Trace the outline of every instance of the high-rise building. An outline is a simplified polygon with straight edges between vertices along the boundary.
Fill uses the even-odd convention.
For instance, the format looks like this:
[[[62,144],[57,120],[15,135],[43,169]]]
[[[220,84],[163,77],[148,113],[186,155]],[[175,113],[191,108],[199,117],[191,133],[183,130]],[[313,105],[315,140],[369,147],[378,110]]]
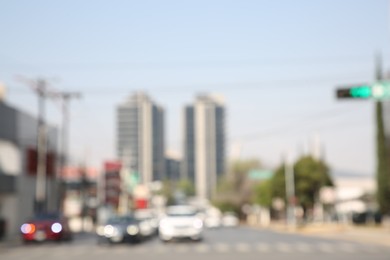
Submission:
[[[218,178],[225,172],[225,114],[224,103],[221,97],[209,95],[199,95],[192,106],[186,106],[184,110],[184,156],[182,166],[182,178],[188,179],[195,184],[196,195],[200,198],[207,199],[212,197],[215,193]]]
[[[146,93],[138,92],[132,95],[125,102],[118,106],[117,111],[117,154],[119,159],[122,160],[124,167],[130,167],[131,171],[136,172],[139,176],[140,182],[144,184],[149,183],[155,180],[162,180],[165,175],[164,138],[164,113],[163,108],[154,103]]]
[[[168,151],[166,154],[166,175],[167,179],[174,181],[177,181],[181,179],[181,158],[175,153],[171,151]]]

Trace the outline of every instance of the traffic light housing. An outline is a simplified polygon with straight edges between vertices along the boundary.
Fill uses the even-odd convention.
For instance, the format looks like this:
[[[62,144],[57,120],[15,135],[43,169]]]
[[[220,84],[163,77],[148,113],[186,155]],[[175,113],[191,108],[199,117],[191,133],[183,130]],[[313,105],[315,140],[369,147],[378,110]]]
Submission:
[[[354,99],[389,99],[390,97],[390,82],[376,82],[378,83],[370,84],[364,84],[356,85],[344,88],[337,89],[336,91],[336,95],[338,99],[343,99],[347,98]]]

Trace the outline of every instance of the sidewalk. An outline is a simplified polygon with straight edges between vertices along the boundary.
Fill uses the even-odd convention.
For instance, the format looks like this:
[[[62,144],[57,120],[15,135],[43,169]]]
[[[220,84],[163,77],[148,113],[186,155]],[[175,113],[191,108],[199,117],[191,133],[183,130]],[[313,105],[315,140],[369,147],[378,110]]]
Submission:
[[[283,224],[272,224],[269,228],[275,231],[288,233],[299,234],[309,236],[321,237],[325,238],[343,240],[365,243],[375,244],[390,247],[390,227],[362,226],[357,226],[342,224],[311,224],[299,227],[295,229],[289,229]]]
[[[0,251],[18,246],[22,244],[22,243],[21,239],[17,236],[12,237],[5,238],[2,240],[0,240]]]

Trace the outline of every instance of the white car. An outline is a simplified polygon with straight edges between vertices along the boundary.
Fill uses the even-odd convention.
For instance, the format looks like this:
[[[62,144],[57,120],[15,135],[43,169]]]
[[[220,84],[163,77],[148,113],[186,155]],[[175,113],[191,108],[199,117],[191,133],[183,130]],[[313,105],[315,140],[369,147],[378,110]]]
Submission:
[[[231,212],[225,212],[222,218],[222,222],[223,226],[228,227],[234,227],[238,226],[239,222],[238,218],[235,213]]]
[[[195,241],[200,241],[203,237],[203,222],[201,218],[197,215],[197,211],[193,206],[169,206],[166,211],[166,215],[162,218],[159,224],[159,236],[161,240],[165,242],[178,238],[189,238]]]

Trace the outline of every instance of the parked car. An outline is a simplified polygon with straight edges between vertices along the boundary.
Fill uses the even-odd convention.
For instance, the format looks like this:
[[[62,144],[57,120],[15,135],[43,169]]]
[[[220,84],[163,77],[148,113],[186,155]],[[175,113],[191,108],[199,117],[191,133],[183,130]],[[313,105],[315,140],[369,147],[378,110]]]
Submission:
[[[353,213],[352,218],[353,223],[356,224],[366,224],[370,223],[381,224],[382,220],[382,215],[378,212],[369,211],[365,211],[363,212],[357,213]]]
[[[205,218],[204,221],[206,227],[211,229],[214,228],[219,228],[222,224],[221,212],[217,208],[211,207],[206,212]]]
[[[225,227],[234,227],[238,226],[239,222],[239,220],[237,216],[234,212],[226,212],[223,214],[222,221],[222,225]]]
[[[202,240],[203,236],[203,222],[201,218],[197,215],[197,211],[194,207],[183,205],[178,206],[171,206],[167,208],[165,217],[162,218],[159,224],[159,238],[164,242],[179,238],[188,238],[193,240],[198,241]]]
[[[98,243],[106,242],[110,243],[114,243],[133,242],[133,243],[142,241],[144,238],[141,233],[140,222],[132,216],[115,216],[110,218],[109,218],[105,225],[98,226],[96,232],[98,236]]]
[[[67,219],[59,214],[55,213],[50,213],[48,214],[39,214],[30,219],[23,224],[22,224],[20,229],[22,236],[22,240],[25,242],[34,242],[32,241],[41,242],[50,240],[53,241],[68,241],[72,239],[72,233],[69,227]]]

